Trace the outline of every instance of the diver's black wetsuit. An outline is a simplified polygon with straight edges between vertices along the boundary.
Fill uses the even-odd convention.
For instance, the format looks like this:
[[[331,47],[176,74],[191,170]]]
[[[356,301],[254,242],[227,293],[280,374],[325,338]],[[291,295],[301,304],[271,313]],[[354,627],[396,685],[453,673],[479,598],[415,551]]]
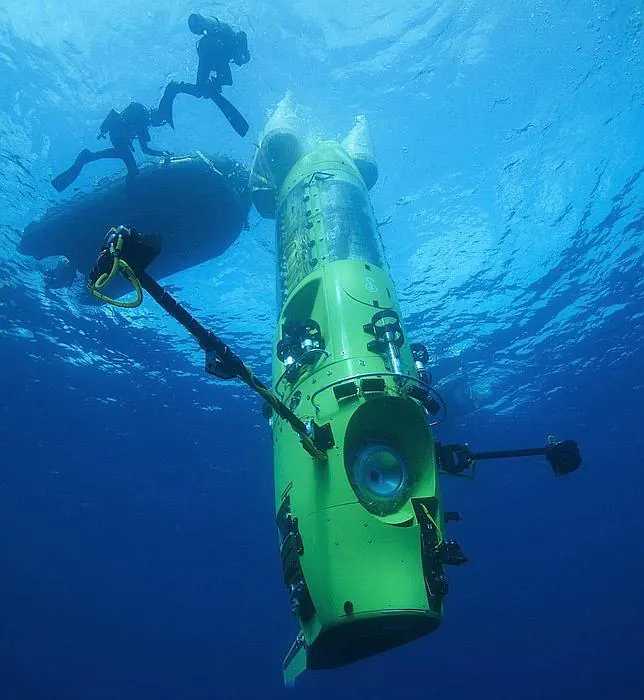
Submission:
[[[221,91],[222,86],[232,86],[232,75],[229,63],[239,57],[239,52],[237,35],[228,24],[221,22],[216,18],[210,17],[202,17],[203,34],[197,45],[197,53],[199,58],[196,85],[204,90],[208,87],[211,73],[215,73],[212,83],[216,90]],[[244,52],[249,58],[247,45]]]
[[[246,34],[242,31],[234,31],[231,26],[213,17],[205,17],[199,14],[191,14],[188,21],[191,31],[201,37],[197,44],[197,52],[199,60],[196,83],[170,82],[166,87],[158,109],[164,120],[173,125],[172,110],[174,99],[178,93],[187,94],[197,97],[211,98],[217,102],[217,94],[221,93],[222,86],[233,86],[232,73],[230,67],[231,61],[241,66],[250,60]],[[216,74],[211,79],[211,73]]]
[[[143,104],[132,102],[121,113],[111,110],[101,125],[97,138],[104,138],[108,133],[113,147],[94,152],[85,149],[80,153],[72,166],[52,180],[52,185],[60,192],[73,183],[87,163],[102,159],[110,159],[115,158],[123,160],[128,170],[126,182],[131,182],[138,174],[139,170],[133,155],[134,147],[133,143],[134,139],[138,139],[141,150],[148,155],[159,156],[166,156],[168,152],[152,149],[148,145],[151,139],[148,126],[161,126],[164,122],[158,116],[156,110],[151,112]]]

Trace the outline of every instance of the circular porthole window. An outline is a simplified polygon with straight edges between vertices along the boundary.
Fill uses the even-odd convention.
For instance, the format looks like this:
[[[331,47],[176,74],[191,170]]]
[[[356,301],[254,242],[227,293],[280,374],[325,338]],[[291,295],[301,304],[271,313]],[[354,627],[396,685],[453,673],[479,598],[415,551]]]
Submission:
[[[349,470],[349,475],[352,486],[359,499],[368,510],[379,515],[387,515],[396,511],[408,498],[410,489],[407,465],[399,453],[390,446],[385,444],[373,444],[365,447],[358,453]]]

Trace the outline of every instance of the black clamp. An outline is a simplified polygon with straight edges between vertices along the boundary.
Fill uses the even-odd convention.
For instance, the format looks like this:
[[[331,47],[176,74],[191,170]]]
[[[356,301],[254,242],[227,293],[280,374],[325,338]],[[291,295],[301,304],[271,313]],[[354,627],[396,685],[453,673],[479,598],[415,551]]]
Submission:
[[[375,352],[383,352],[392,346],[399,348],[404,344],[404,337],[399,318],[397,313],[390,309],[383,309],[372,316],[371,323],[363,325],[363,330],[367,333],[374,336],[374,340],[369,342],[367,346],[368,350]]]
[[[467,563],[468,559],[463,553],[459,544],[453,540],[445,540],[436,547],[436,552],[440,560],[443,565],[459,566],[465,563]]]
[[[226,380],[232,379],[238,376],[237,372],[232,369],[217,353],[215,350],[210,350],[205,353],[205,372],[212,375],[219,379]]]
[[[473,469],[475,462],[475,455],[467,445],[450,444],[446,445],[437,442],[435,445],[436,456],[439,470],[444,473],[452,475],[462,475],[466,472]]]

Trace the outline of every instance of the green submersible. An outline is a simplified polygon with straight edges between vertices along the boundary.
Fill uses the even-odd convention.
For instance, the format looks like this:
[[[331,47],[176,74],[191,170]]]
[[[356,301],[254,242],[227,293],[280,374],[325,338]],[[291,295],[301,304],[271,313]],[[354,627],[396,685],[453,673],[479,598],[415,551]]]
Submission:
[[[273,387],[278,397],[305,421],[312,420],[328,441],[325,460],[316,460],[302,450],[297,437],[279,418],[273,418],[276,511],[285,584],[301,630],[284,663],[285,680],[293,680],[304,668],[325,669],[340,666],[402,644],[434,631],[440,624],[447,587],[443,564],[464,562],[457,544],[445,541],[435,445],[427,416],[440,411],[424,368],[427,352],[422,345],[409,343],[394,284],[389,273],[368,191],[378,178],[364,119],[359,119],[344,145],[328,140],[303,153],[297,135],[286,129],[267,130],[257,153],[251,175],[252,196],[261,215],[276,219],[278,320],[273,349]]]
[[[443,511],[438,481],[439,472],[457,475],[471,474],[478,459],[545,454],[558,475],[574,470],[580,461],[576,443],[551,441],[543,449],[474,454],[465,446],[435,444],[430,425],[443,406],[426,369],[429,354],[423,345],[410,342],[385,257],[368,191],[377,181],[378,172],[364,116],[359,118],[343,144],[327,140],[305,150],[294,129],[280,123],[279,109],[266,127],[252,167],[250,181],[253,200],[261,215],[276,221],[278,320],[273,346],[273,391],[309,428],[310,435],[326,456],[322,459],[303,451],[297,436],[279,415],[272,418],[276,509],[284,581],[300,630],[284,662],[284,679],[289,684],[305,669],[331,669],[391,649],[434,631],[441,623],[448,584],[443,567],[466,562],[458,544],[445,536],[445,521],[461,519],[458,513]]]
[[[427,371],[428,353],[424,346],[410,341],[387,264],[368,192],[379,177],[364,118],[359,118],[345,142],[323,141],[308,149],[278,109],[266,126],[252,165],[250,187],[254,204],[263,217],[276,220],[278,317],[272,351],[272,389],[261,382],[227,344],[203,326],[145,271],[161,250],[160,238],[121,227],[109,229],[87,287],[98,298],[122,306],[136,306],[145,290],[195,338],[206,354],[206,371],[221,379],[240,379],[265,400],[273,438],[276,518],[284,582],[300,630],[284,662],[284,680],[290,684],[304,669],[330,669],[348,664],[428,635],[441,624],[448,584],[444,568],[467,561],[458,544],[445,535],[445,522],[461,519],[459,513],[443,511],[438,475],[472,476],[478,460],[544,455],[557,476],[577,470],[582,460],[575,442],[550,439],[544,448],[475,453],[465,446],[435,443],[432,428],[444,407]],[[133,302],[122,302],[107,296],[106,288],[117,275],[126,276],[138,294]]]

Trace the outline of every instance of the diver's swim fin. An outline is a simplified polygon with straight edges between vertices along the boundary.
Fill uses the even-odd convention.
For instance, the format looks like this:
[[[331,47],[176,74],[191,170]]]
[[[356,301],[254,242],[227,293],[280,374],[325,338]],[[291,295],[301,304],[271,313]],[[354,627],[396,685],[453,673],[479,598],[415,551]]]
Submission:
[[[74,163],[71,167],[64,171],[50,181],[52,185],[58,192],[61,192],[71,185],[81,172],[82,167]]]
[[[231,125],[240,136],[245,136],[249,129],[249,125],[245,119],[237,109],[225,98],[220,94],[213,90],[210,96],[213,102],[217,105]]]
[[[174,129],[173,112],[173,106],[174,100],[179,92],[181,92],[182,84],[172,81],[166,87],[158,108],[159,115]]]
[[[60,193],[72,184],[80,174],[85,164],[88,162],[87,157],[89,153],[88,149],[83,149],[72,166],[51,180],[51,185]]]
[[[238,134],[243,137],[248,131],[249,125],[240,113],[227,99],[223,97],[211,83],[201,86],[189,83],[179,83],[172,81],[166,87],[158,108],[160,116],[174,128],[172,110],[174,100],[177,94],[187,94],[196,97],[210,97],[215,103]]]

